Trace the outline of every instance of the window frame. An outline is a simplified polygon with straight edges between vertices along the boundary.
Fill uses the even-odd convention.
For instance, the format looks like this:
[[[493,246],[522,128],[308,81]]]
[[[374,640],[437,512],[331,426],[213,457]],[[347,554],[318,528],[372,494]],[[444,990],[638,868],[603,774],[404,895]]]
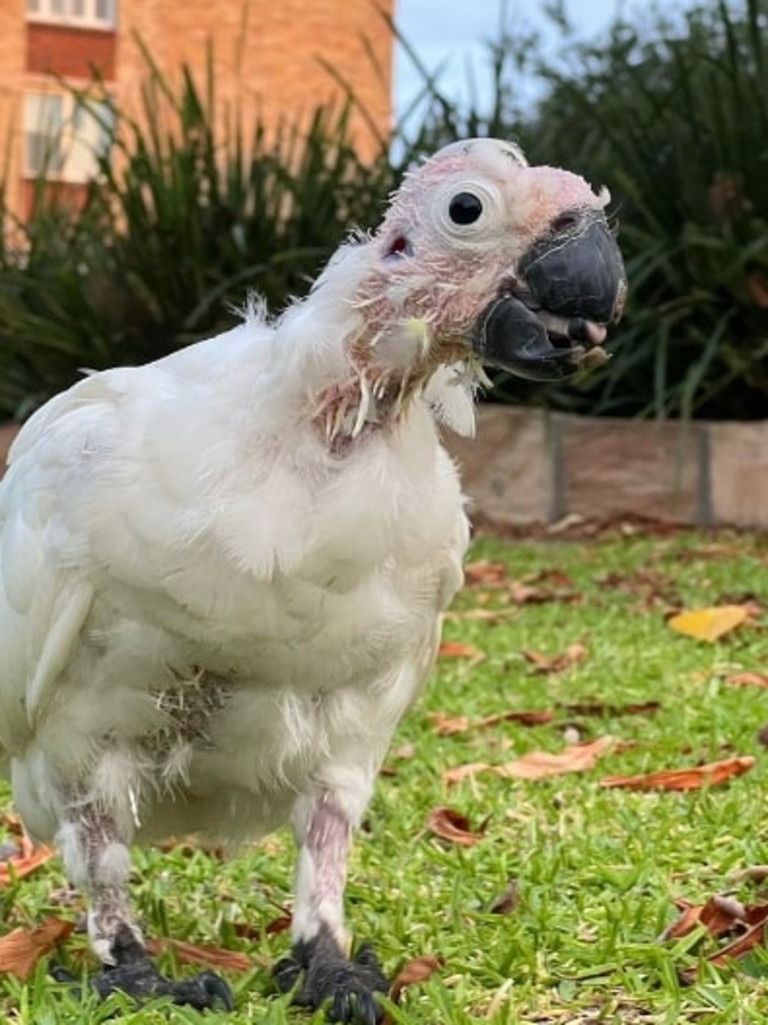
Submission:
[[[32,86],[25,91],[23,98],[23,114],[22,175],[25,180],[34,180],[40,177],[47,181],[78,185],[84,185],[96,177],[98,155],[109,148],[109,130],[104,127],[105,115],[110,109],[109,95],[96,95],[79,98],[73,93]],[[36,136],[40,154],[44,153],[44,140],[48,139],[49,147],[46,166],[33,166],[44,162],[29,159],[31,151],[30,142],[32,136]],[[44,108],[47,101],[58,101],[61,111],[44,123],[45,113]],[[39,125],[34,125],[29,111],[34,101],[40,104]]]
[[[112,32],[116,29],[118,0],[26,0],[26,22],[77,28],[92,29]],[[101,17],[97,11],[101,5],[106,5],[108,11]],[[75,13],[75,4],[82,7],[82,13]],[[62,10],[54,10],[58,6]]]

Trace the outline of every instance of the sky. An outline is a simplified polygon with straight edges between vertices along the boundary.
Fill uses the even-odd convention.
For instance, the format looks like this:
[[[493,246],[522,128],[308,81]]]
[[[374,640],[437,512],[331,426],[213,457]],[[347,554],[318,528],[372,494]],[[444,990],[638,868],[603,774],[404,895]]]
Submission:
[[[395,20],[402,35],[417,52],[425,65],[434,72],[442,63],[446,66],[439,80],[440,87],[452,98],[466,98],[468,81],[467,70],[468,62],[473,67],[478,93],[482,92],[483,66],[487,53],[482,41],[497,37],[502,7],[506,6],[506,20],[509,25],[521,25],[525,29],[546,30],[546,19],[543,14],[544,0],[508,0],[504,6],[501,0],[395,0]],[[608,26],[617,14],[631,11],[631,4],[624,0],[566,0],[566,9],[571,20],[579,26],[579,34],[589,38]],[[394,99],[396,115],[401,115],[420,91],[421,78],[400,47],[396,47]]]

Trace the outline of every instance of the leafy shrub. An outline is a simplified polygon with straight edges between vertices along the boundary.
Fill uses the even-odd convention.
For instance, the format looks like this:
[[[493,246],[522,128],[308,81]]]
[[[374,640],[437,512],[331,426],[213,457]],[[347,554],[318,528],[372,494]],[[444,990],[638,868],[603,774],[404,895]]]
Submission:
[[[467,111],[460,120],[440,96],[434,96],[423,135],[434,138],[475,127],[519,138],[532,160],[573,168],[611,189],[630,281],[630,300],[611,363],[573,386],[531,390],[528,396],[553,406],[600,414],[657,414],[742,419],[765,417],[768,406],[768,5],[766,0],[729,3],[719,0],[668,16],[656,8],[637,15],[633,24],[617,20],[605,38],[585,43],[574,37],[562,8],[555,15],[562,41],[556,65],[537,41],[508,35],[489,45],[495,83],[493,103],[484,118]],[[532,114],[523,114],[514,86],[521,65],[539,77],[542,99]]]

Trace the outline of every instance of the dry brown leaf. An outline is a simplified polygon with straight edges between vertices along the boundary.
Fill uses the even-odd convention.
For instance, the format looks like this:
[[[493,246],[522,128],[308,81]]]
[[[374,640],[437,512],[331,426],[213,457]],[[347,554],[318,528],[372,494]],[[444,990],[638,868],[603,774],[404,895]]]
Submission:
[[[671,617],[667,622],[671,629],[690,637],[712,643],[731,632],[746,622],[752,611],[748,605],[722,605],[712,607],[687,610]]]
[[[520,725],[529,727],[546,724],[552,721],[554,717],[554,711],[543,709],[541,710],[510,710],[485,716],[473,725],[478,728],[488,728],[504,722],[513,722]]]
[[[463,847],[473,846],[484,838],[487,821],[481,824],[475,832],[471,830],[469,820],[461,813],[449,807],[442,806],[431,809],[426,822],[426,828],[440,838]]]
[[[576,772],[586,771],[594,767],[598,759],[610,749],[620,746],[615,737],[605,736],[593,741],[570,745],[558,753],[534,751],[501,765],[494,765],[482,762],[471,763],[446,770],[442,775],[443,782],[448,785],[455,784],[484,772],[491,772],[506,778],[519,778],[535,780]]]
[[[444,658],[465,658],[478,661],[484,660],[486,656],[484,652],[472,645],[460,642],[452,641],[442,641],[439,646],[438,653],[439,657]]]
[[[622,705],[614,705],[601,702],[582,702],[565,704],[564,708],[569,714],[577,716],[598,716],[603,717],[629,715],[640,715],[653,714],[659,710],[662,705],[659,701],[652,700],[640,703],[630,703]]]
[[[275,935],[289,929],[292,923],[292,913],[288,908],[280,907],[281,914],[269,922],[262,928],[247,922],[237,922],[233,924],[234,934],[240,938],[256,941],[261,939],[265,936]]]
[[[554,717],[554,712],[547,710],[509,710],[504,712],[491,714],[478,720],[471,720],[467,715],[451,716],[447,713],[440,711],[428,714],[436,733],[441,736],[447,736],[472,730],[488,728],[504,722],[513,722],[520,725],[529,726],[541,725],[551,722]]]
[[[742,672],[730,675],[725,678],[725,683],[731,686],[754,686],[762,688],[768,688],[768,674],[762,672],[752,671],[747,672]]]
[[[494,623],[507,621],[518,614],[517,608],[486,608],[478,607],[466,610],[453,610],[443,613],[443,619],[453,621],[477,621],[491,624]]]
[[[492,903],[488,911],[493,914],[504,915],[510,914],[517,908],[519,901],[518,885],[516,879],[511,878],[504,890]]]
[[[422,955],[407,962],[400,971],[393,982],[390,990],[389,997],[393,1003],[398,1003],[403,990],[409,986],[425,982],[444,965],[444,959],[438,956],[428,955]],[[386,1023],[385,1019],[382,1025]]]
[[[685,791],[718,785],[743,774],[752,769],[755,763],[755,758],[751,756],[741,756],[687,768],[666,770],[631,776],[616,776],[604,777],[600,782],[601,786],[611,788],[622,788],[641,790],[650,790],[657,789],[675,791]]]
[[[154,938],[146,941],[146,947],[148,952],[153,955],[157,955],[170,947],[179,963],[200,965],[227,972],[248,972],[254,967],[254,960],[244,953],[208,945],[198,945],[172,938]]]
[[[666,940],[683,937],[699,927],[704,927],[713,937],[718,938],[746,925],[749,915],[748,909],[740,902],[727,895],[715,894],[702,905],[695,905],[683,898],[678,899],[674,902],[681,914],[664,932],[662,938]]]
[[[764,946],[766,923],[765,915],[762,920],[751,926],[740,936],[716,953],[708,956],[706,960],[710,963],[719,966],[725,966],[743,956],[756,946]]]
[[[58,944],[67,938],[75,927],[73,922],[49,916],[38,926],[33,929],[18,928],[0,938],[0,973],[10,973],[22,980],[26,980],[32,972],[41,958],[47,955]]]
[[[526,661],[533,665],[532,673],[548,674],[558,672],[577,664],[587,656],[587,649],[580,643],[576,642],[571,644],[562,652],[550,655],[531,650],[523,649],[521,653]]]
[[[506,566],[502,563],[489,560],[480,560],[466,564],[464,568],[465,584],[469,586],[497,587],[504,586],[508,583],[508,571]]]
[[[38,847],[34,846],[25,833],[20,836],[20,849],[18,853],[12,854],[10,858],[0,861],[0,887],[6,886],[14,879],[19,879],[28,875],[54,856],[56,852],[53,848],[42,845]]]
[[[534,584],[546,582],[564,590],[569,590],[573,588],[573,582],[570,576],[563,570],[555,568],[541,570],[527,575],[523,579],[523,583]]]
[[[432,724],[435,732],[438,736],[449,736],[455,734],[464,732],[472,728],[472,722],[467,715],[454,716],[442,711],[435,711],[437,712],[427,713],[427,717]]]
[[[10,834],[17,836],[22,836],[24,832],[19,816],[15,813],[10,811],[5,811],[0,816],[0,823]]]
[[[768,904],[744,905],[728,895],[714,895],[703,906],[696,906],[683,899],[674,902],[681,911],[680,917],[665,931],[663,938],[668,939],[686,935],[699,926],[703,926],[715,939],[736,934],[731,941],[706,957],[706,961],[714,965],[725,966],[742,957],[756,946],[764,944],[768,911]],[[680,972],[681,977],[688,982],[694,981],[698,971],[695,965]]]
[[[482,772],[493,771],[495,767],[488,763],[480,762],[469,763],[450,769],[444,771],[441,776],[443,783],[447,785],[457,784]]]
[[[536,780],[568,773],[586,771],[593,768],[599,758],[615,745],[615,738],[607,735],[590,742],[570,745],[557,754],[541,751],[533,751],[494,769],[503,776]]]
[[[768,309],[768,275],[764,270],[756,269],[750,272],[746,278],[747,287],[753,301],[759,308]]]

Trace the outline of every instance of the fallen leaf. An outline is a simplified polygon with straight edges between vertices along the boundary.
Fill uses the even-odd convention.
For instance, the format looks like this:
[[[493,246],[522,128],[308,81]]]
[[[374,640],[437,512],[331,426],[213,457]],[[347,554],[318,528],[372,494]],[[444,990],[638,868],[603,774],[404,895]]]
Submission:
[[[714,937],[720,937],[745,924],[747,919],[747,910],[745,906],[727,895],[715,894],[702,905],[695,905],[683,898],[676,899],[674,903],[680,912],[679,918],[669,925],[662,935],[663,940],[676,939],[687,935],[699,927],[703,927]]]
[[[255,941],[260,940],[265,936],[276,935],[290,928],[292,921],[292,913],[288,908],[280,907],[281,914],[269,922],[263,928],[246,922],[237,922],[233,924],[234,934],[239,938]]]
[[[667,621],[670,628],[687,636],[712,643],[744,624],[750,615],[750,609],[745,605],[722,605],[713,607],[688,610],[673,616]]]
[[[443,613],[443,619],[453,621],[478,621],[488,623],[493,623],[505,621],[518,615],[518,610],[515,608],[478,608],[480,607],[466,610],[453,610]]]
[[[685,791],[718,785],[743,774],[752,769],[755,763],[755,758],[751,756],[742,756],[681,769],[662,770],[650,773],[631,776],[614,776],[604,777],[600,782],[601,786],[611,788],[622,788],[641,790],[650,790],[657,789],[675,791]]]
[[[751,671],[749,672],[743,672],[730,675],[725,678],[725,683],[731,686],[754,686],[762,688],[768,688],[768,674],[761,672]]]
[[[558,672],[570,667],[587,657],[587,649],[579,642],[570,644],[563,652],[550,655],[527,649],[523,649],[521,653],[526,661],[533,665],[532,673],[548,674]]]
[[[762,920],[753,925],[739,937],[716,953],[709,955],[706,959],[709,963],[719,966],[726,966],[731,962],[742,957],[756,946],[764,946],[766,923],[765,915]],[[689,970],[692,976],[695,975],[695,969]]]
[[[489,560],[479,560],[465,565],[464,569],[465,585],[470,586],[489,586],[493,587],[506,586],[508,579],[508,571],[506,566],[502,563]]]
[[[466,715],[452,716],[440,711],[427,714],[438,736],[448,736],[469,731],[473,729],[482,729],[494,726],[504,722],[513,722],[520,725],[529,726],[541,725],[551,722],[554,717],[554,712],[547,710],[510,710],[489,715],[477,720],[472,720]]]
[[[736,936],[726,944],[706,957],[708,963],[724,967],[742,957],[756,946],[764,944],[766,927],[768,920],[768,904],[745,905],[729,895],[716,894],[703,905],[694,905],[684,899],[675,900],[675,904],[681,913],[679,918],[666,929],[661,939],[672,939],[687,935],[695,929],[703,926],[713,938]],[[699,967],[693,966],[680,971],[681,978],[688,982],[694,981]]]
[[[12,853],[9,858],[0,861],[0,887],[7,886],[13,879],[20,879],[28,875],[54,856],[56,852],[53,848],[43,845],[35,847],[25,833],[20,836],[20,845],[17,853]]]
[[[397,760],[409,760],[413,758],[416,752],[416,747],[414,743],[410,742],[406,742],[391,752],[393,758]]]
[[[607,717],[611,716],[655,714],[661,707],[660,701],[651,700],[646,702],[638,703],[630,703],[622,705],[614,705],[601,702],[586,702],[570,703],[563,706],[565,710],[572,715]]]
[[[590,742],[570,745],[557,754],[541,751],[532,751],[495,769],[500,775],[535,780],[568,773],[586,771],[593,768],[599,758],[615,745],[615,738],[607,735]]]
[[[494,766],[488,763],[482,762],[469,763],[450,769],[444,771],[441,776],[443,783],[447,785],[451,785],[459,783],[480,773],[494,770]]]
[[[18,928],[0,938],[0,973],[9,973],[24,981],[28,978],[41,958],[47,955],[58,944],[67,938],[75,927],[73,922],[49,916],[38,926],[33,929]]]
[[[492,903],[489,908],[489,913],[501,915],[506,915],[510,914],[517,908],[519,901],[518,885],[516,879],[511,878],[504,890]]]
[[[764,270],[756,269],[750,272],[746,277],[746,282],[748,290],[753,301],[757,306],[763,309],[768,309],[768,276]]]
[[[523,582],[533,584],[547,582],[561,589],[569,590],[573,588],[573,582],[570,576],[564,571],[557,568],[550,568],[531,573],[523,578]]]
[[[518,758],[504,764],[496,765],[480,762],[468,764],[447,770],[442,775],[443,782],[448,785],[454,784],[484,772],[491,772],[506,778],[519,778],[535,780],[576,772],[586,771],[594,767],[598,759],[610,749],[619,745],[615,737],[605,736],[591,742],[570,745],[558,753],[539,751],[532,751]]]
[[[480,661],[485,659],[485,653],[472,645],[453,641],[441,641],[438,651],[439,657],[446,658],[465,658]]]
[[[469,730],[472,726],[472,720],[466,715],[453,716],[441,711],[428,713],[427,717],[432,724],[435,732],[438,736],[448,736]]]
[[[444,965],[444,959],[438,956],[428,955],[422,955],[407,962],[397,975],[391,986],[389,996],[393,1003],[398,1003],[403,990],[408,986],[425,982]]]
[[[506,593],[513,604],[520,606],[553,602],[573,603],[581,600],[581,596],[572,590],[554,589],[543,587],[529,581],[533,578],[526,578],[519,581],[511,581],[506,589]]]
[[[443,839],[460,846],[467,847],[473,846],[483,839],[486,823],[482,824],[476,832],[471,830],[469,821],[463,814],[451,808],[442,806],[431,810],[427,819],[426,826],[428,830]]]
[[[5,811],[0,816],[0,823],[7,831],[16,836],[21,836],[24,832],[19,816],[15,812]]]
[[[230,972],[247,972],[253,968],[254,962],[252,958],[241,952],[233,951],[214,946],[193,944],[189,942],[167,937],[169,938],[154,938],[146,941],[146,950],[153,955],[157,955],[170,947],[179,963],[201,965],[214,969]]]
[[[519,725],[530,727],[550,723],[554,717],[554,711],[543,709],[541,710],[510,710],[485,716],[474,724],[477,728],[487,728],[503,722],[513,722]]]

